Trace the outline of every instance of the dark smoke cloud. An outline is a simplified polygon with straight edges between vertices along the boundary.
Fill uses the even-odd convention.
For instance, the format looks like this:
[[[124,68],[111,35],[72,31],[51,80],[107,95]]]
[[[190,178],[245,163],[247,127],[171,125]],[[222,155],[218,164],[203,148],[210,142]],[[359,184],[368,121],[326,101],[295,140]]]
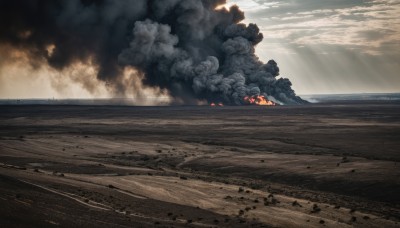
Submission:
[[[256,24],[245,25],[240,23],[244,18],[244,14],[237,6],[233,6],[228,10],[224,9],[214,10],[219,5],[224,4],[225,0],[92,0],[0,0],[0,44],[6,44],[28,53],[34,58],[45,60],[50,66],[61,70],[76,62],[86,62],[90,59],[99,67],[97,78],[110,84],[120,91],[126,90],[126,86],[120,79],[124,67],[129,66],[134,67],[145,75],[143,80],[144,84],[168,90],[172,96],[188,103],[194,100],[206,99],[211,102],[222,102],[239,105],[243,103],[243,97],[249,95],[266,95],[286,104],[294,104],[305,103],[302,99],[296,96],[288,79],[276,78],[279,74],[279,69],[275,61],[271,60],[266,63],[261,62],[255,54],[255,46],[264,38]],[[48,45],[56,46],[52,54],[48,52]]]

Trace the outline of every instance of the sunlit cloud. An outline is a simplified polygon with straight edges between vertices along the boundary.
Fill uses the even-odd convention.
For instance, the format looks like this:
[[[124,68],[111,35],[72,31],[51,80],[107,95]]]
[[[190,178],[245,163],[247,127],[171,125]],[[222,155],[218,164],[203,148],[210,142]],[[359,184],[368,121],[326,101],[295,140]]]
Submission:
[[[355,0],[331,1],[307,0],[281,1],[258,0],[246,6],[246,23],[255,22],[261,29],[265,38],[263,43],[258,46],[257,51],[265,62],[272,58],[278,61],[283,76],[290,77],[296,90],[300,93],[333,93],[366,92],[400,92],[400,78],[398,74],[400,70],[400,17],[400,2],[393,0],[379,0],[363,1]],[[237,4],[241,7],[242,1],[230,0],[229,4]],[[273,3],[274,8],[262,8],[266,3]]]
[[[247,12],[252,11],[256,11],[273,8],[279,7],[282,3],[281,3],[277,1],[271,1],[265,2],[254,0],[236,0],[234,1],[229,1],[224,5],[223,5],[219,7],[224,7],[228,9],[230,7],[233,5],[239,5],[241,9],[242,10]]]

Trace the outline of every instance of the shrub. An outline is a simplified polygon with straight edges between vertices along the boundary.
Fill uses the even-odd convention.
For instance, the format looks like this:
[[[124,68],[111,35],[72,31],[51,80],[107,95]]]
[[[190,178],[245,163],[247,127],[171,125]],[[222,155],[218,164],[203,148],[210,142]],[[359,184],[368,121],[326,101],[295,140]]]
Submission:
[[[276,198],[272,198],[271,201],[272,204],[276,204],[280,203]]]
[[[311,212],[314,213],[320,212],[321,210],[318,206],[317,204],[314,204]]]
[[[292,201],[292,206],[297,206],[302,207],[297,201],[296,199],[293,203]]]

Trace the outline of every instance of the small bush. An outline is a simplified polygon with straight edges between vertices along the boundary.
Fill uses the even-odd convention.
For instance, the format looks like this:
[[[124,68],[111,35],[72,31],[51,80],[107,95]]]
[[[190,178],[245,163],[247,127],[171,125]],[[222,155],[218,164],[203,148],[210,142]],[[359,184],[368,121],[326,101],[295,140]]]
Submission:
[[[321,211],[321,209],[319,208],[317,204],[314,204],[311,212],[313,213],[317,213]]]
[[[292,206],[297,206],[302,207],[297,201],[296,199],[293,203],[292,201]]]
[[[277,198],[272,198],[271,201],[272,204],[277,204],[281,202],[276,199]]]

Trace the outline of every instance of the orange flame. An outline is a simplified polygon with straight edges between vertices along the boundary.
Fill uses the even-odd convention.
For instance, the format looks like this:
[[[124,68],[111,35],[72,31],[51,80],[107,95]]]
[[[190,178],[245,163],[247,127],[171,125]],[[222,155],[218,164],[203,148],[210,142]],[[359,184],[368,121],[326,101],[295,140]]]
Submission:
[[[217,103],[212,102],[210,105],[212,107],[216,107],[217,106],[222,107],[225,105],[221,102]]]
[[[251,104],[263,106],[274,106],[277,104],[265,98],[265,96],[259,95],[255,96],[248,96],[244,97],[244,101],[248,103],[249,104]]]

